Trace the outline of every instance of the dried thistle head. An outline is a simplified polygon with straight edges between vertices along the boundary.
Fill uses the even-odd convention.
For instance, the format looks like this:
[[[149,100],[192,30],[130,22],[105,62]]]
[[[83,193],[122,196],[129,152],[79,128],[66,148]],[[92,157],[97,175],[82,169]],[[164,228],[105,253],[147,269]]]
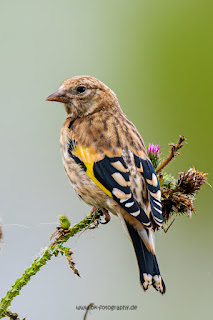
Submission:
[[[177,184],[177,189],[181,192],[187,194],[193,194],[197,191],[201,189],[202,185],[206,182],[207,178],[207,173],[200,172],[196,170],[194,169],[196,168],[192,168],[185,172],[181,172]]]
[[[184,194],[175,191],[175,189],[165,188],[163,188],[162,193],[162,205],[163,217],[163,221],[166,222],[168,221],[172,214],[185,214],[190,215],[191,212],[195,212],[195,208],[193,207],[193,203],[194,197]]]
[[[193,205],[193,201],[196,200],[194,196],[197,191],[201,189],[202,185],[206,182],[207,178],[207,173],[200,172],[192,168],[187,171],[180,173],[178,180],[172,184],[172,178],[169,174],[168,177],[169,184],[164,183],[164,180],[163,181],[161,189],[162,199],[161,197],[162,207],[163,223],[166,224],[173,214],[185,214],[189,217],[193,211],[195,214],[195,209]],[[154,223],[154,230],[159,229]],[[164,179],[164,175],[168,174],[163,174],[163,179]]]

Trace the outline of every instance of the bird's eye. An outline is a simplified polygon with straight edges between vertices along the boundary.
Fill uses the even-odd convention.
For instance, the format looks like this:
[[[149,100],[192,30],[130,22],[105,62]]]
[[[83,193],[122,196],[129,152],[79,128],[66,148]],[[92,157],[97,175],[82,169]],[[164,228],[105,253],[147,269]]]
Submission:
[[[80,93],[81,93],[85,92],[86,88],[85,86],[81,85],[80,84],[77,88],[77,92]]]

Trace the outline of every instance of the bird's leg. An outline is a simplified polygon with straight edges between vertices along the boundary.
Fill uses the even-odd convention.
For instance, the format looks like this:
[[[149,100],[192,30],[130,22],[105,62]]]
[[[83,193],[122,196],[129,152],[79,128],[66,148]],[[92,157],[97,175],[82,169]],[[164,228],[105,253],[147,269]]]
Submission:
[[[99,222],[102,224],[107,224],[110,220],[111,219],[110,216],[109,212],[105,209],[103,207],[102,211],[105,217],[105,222]]]
[[[111,219],[110,216],[109,212],[107,210],[103,208],[102,210],[101,208],[101,210],[105,217],[105,221],[103,222],[100,221],[101,224],[107,224],[110,220]],[[91,211],[92,214],[94,212],[99,209],[97,207],[93,207]]]
[[[91,211],[91,213],[95,213],[93,212],[97,211],[98,208],[97,207],[93,207]]]

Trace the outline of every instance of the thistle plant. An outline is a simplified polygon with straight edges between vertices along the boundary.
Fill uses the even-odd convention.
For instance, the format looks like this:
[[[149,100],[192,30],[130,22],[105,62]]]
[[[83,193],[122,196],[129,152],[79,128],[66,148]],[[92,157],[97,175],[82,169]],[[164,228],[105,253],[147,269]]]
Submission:
[[[160,146],[153,143],[148,145],[150,146],[146,149],[158,176],[160,184],[162,197],[161,198],[162,206],[163,224],[163,228],[166,233],[172,224],[173,224],[174,220],[167,226],[172,216],[175,219],[177,215],[182,215],[184,214],[191,217],[192,213],[195,213],[195,208],[193,205],[195,198],[196,193],[200,190],[202,186],[207,180],[207,173],[200,172],[191,167],[188,171],[179,173],[178,179],[175,179],[172,175],[165,172],[164,169],[170,162],[173,159],[179,154],[178,150],[182,148],[186,139],[185,137],[181,136],[176,144],[170,144],[171,148],[169,156],[164,160],[160,151]],[[155,231],[160,228],[156,225],[155,225],[153,221]]]

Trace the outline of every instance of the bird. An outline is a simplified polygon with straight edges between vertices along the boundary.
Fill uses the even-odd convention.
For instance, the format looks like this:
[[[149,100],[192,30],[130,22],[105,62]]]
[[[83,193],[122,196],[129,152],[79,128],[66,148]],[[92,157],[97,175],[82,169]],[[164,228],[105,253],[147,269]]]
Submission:
[[[95,209],[99,207],[104,213],[108,222],[109,218],[109,212],[119,217],[124,229],[134,248],[139,269],[140,284],[145,292],[152,286],[164,296],[166,287],[160,272],[156,256],[152,231],[153,225],[161,226],[163,221],[162,217],[161,194],[159,182],[152,164],[148,156],[144,141],[135,126],[122,111],[115,93],[101,81],[91,76],[74,76],[63,81],[58,90],[46,98],[46,101],[53,101],[63,103],[67,113],[67,117],[62,127],[60,135],[60,146],[63,164],[67,175],[75,191],[83,201]]]

